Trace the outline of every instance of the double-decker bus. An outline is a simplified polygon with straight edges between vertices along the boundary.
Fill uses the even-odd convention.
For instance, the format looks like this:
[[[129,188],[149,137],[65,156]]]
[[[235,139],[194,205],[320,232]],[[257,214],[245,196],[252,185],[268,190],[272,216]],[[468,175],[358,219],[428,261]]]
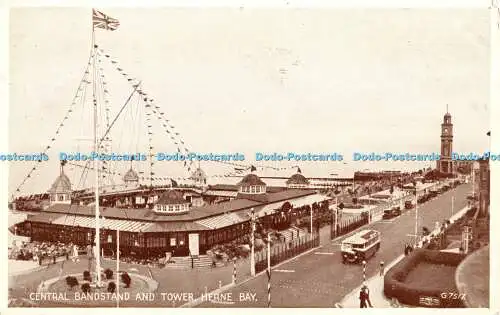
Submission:
[[[341,245],[342,259],[342,263],[359,263],[369,258],[373,257],[380,247],[380,232],[373,230],[363,230],[343,240]]]

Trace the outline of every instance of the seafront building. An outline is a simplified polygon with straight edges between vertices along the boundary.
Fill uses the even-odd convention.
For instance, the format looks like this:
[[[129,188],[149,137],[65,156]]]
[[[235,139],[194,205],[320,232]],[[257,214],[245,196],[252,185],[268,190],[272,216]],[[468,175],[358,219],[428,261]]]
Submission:
[[[167,252],[174,256],[202,255],[214,245],[225,243],[248,234],[252,212],[260,221],[270,223],[282,220],[292,221],[294,215],[290,208],[297,209],[328,201],[330,197],[318,194],[315,190],[307,189],[308,181],[302,174],[296,174],[290,177],[287,187],[270,187],[255,174],[251,173],[242,178],[238,185],[226,185],[226,190],[205,190],[201,187],[204,182],[202,169],[195,171],[197,187],[193,188],[176,187],[154,189],[138,187],[137,175],[131,168],[123,178],[126,189],[118,191],[107,191],[101,189],[100,209],[101,219],[101,247],[111,254],[116,246],[117,231],[120,230],[120,247],[124,255],[130,255],[147,257],[162,256]],[[71,184],[62,167],[60,173],[48,192],[51,202],[38,213],[29,217],[24,223],[23,228],[33,241],[52,241],[71,242],[84,246],[92,243],[94,239],[96,222],[91,191],[78,194],[71,194]]]

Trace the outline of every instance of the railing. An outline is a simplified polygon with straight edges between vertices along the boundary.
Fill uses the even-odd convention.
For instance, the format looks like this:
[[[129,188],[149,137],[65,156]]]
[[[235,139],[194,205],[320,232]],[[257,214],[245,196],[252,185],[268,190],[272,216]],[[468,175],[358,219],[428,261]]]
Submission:
[[[350,232],[355,230],[360,227],[369,223],[369,219],[367,215],[361,215],[354,217],[342,222],[338,224],[337,231],[335,231],[335,229],[333,225],[332,226],[330,236],[331,239],[347,234]]]
[[[293,241],[291,241],[287,244],[284,244],[271,248],[271,254],[270,261],[272,267],[286,260],[294,257],[308,250],[319,246],[319,234],[314,234],[313,236],[309,235],[303,236]],[[255,258],[256,261],[255,266],[256,273],[262,271],[266,269],[268,264],[267,259],[267,250],[264,249],[260,252],[256,253]]]

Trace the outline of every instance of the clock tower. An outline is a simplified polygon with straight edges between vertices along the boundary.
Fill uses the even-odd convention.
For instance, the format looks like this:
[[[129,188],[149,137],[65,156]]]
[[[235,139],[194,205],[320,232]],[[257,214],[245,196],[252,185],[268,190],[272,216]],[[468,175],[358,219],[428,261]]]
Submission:
[[[445,173],[453,173],[453,167],[452,154],[453,132],[453,125],[451,122],[451,116],[448,111],[444,116],[443,122],[441,125],[441,157],[437,164],[437,168],[440,172]]]

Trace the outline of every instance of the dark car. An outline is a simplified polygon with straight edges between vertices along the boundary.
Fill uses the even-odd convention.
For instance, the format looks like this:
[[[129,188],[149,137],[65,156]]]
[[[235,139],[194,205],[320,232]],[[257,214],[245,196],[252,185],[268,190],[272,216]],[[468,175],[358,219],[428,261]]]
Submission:
[[[427,194],[425,195],[424,195],[418,198],[418,203],[423,203],[427,202],[430,198],[431,197]]]
[[[400,211],[399,207],[395,207],[395,208],[384,210],[383,219],[391,219],[393,218],[401,215],[401,209]]]
[[[412,209],[414,207],[412,201],[406,201],[405,204],[405,209]]]
[[[477,195],[476,196],[468,195],[467,198],[469,200],[473,200],[477,201],[479,199]]]

